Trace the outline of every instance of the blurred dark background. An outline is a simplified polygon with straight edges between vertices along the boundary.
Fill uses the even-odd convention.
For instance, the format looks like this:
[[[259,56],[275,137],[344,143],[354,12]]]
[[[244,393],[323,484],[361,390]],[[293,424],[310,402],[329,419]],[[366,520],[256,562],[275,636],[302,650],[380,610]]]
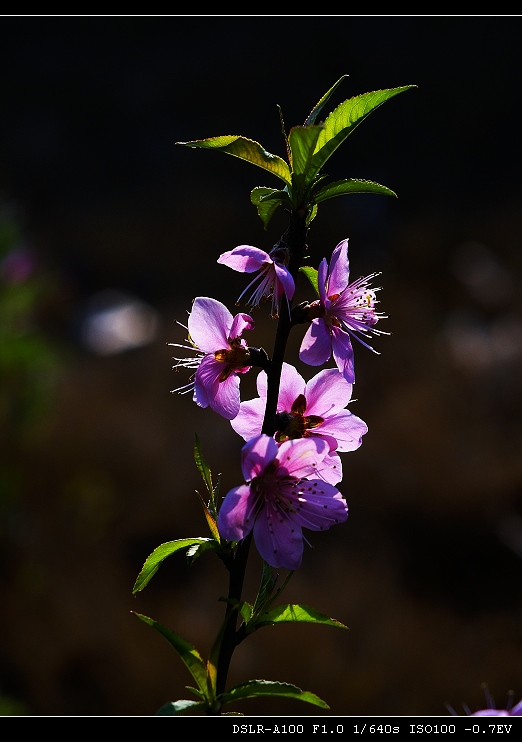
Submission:
[[[246,278],[215,264],[220,253],[245,242],[269,250],[286,226],[282,211],[265,232],[248,195],[258,185],[280,187],[269,173],[221,154],[176,146],[175,142],[226,134],[244,135],[285,157],[278,104],[287,129],[303,122],[313,106],[340,76],[348,74],[329,107],[362,92],[411,84],[419,86],[385,103],[346,141],[328,163],[328,176],[372,179],[396,191],[398,199],[367,195],[338,198],[321,205],[308,237],[315,265],[348,236],[352,278],[380,270],[382,329],[392,333],[375,341],[378,356],[357,345],[353,410],[370,428],[359,451],[344,455],[342,489],[349,506],[349,522],[324,534],[312,534],[302,563],[285,592],[285,601],[306,603],[348,625],[350,630],[289,625],[263,629],[242,644],[234,657],[230,683],[257,677],[292,682],[326,699],[334,715],[448,715],[447,702],[459,713],[485,706],[482,684],[486,682],[498,706],[522,698],[522,380],[520,112],[520,16],[238,16],[2,17],[0,56],[0,340],[2,458],[0,464],[0,712],[23,715],[153,715],[164,702],[186,697],[191,676],[165,640],[130,613],[135,609],[181,633],[206,655],[222,616],[227,580],[220,561],[207,554],[188,569],[182,554],[169,557],[143,592],[132,598],[132,586],[148,554],[163,541],[208,534],[195,490],[204,490],[191,453],[196,432],[213,473],[222,472],[223,492],[240,483],[239,452],[242,441],[226,421],[171,391],[187,378],[172,371],[172,342],[183,342],[182,323],[195,295],[212,295],[232,309]],[[317,714],[305,703],[257,699],[234,708],[248,714]],[[274,324],[260,311],[256,341],[270,350]],[[316,371],[295,361],[302,334],[296,329],[287,358],[309,379]],[[254,552],[245,596],[252,601],[261,563]],[[243,398],[254,397],[255,374],[244,377]]]

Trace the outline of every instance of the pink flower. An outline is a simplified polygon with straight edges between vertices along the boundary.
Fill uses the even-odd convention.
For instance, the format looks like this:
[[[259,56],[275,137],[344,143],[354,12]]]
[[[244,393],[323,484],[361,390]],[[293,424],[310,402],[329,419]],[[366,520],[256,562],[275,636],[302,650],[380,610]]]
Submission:
[[[239,272],[251,273],[259,270],[259,275],[250,282],[238,298],[238,303],[248,289],[258,282],[257,287],[250,297],[247,303],[250,308],[258,307],[260,302],[272,298],[271,316],[277,318],[280,299],[284,292],[288,301],[292,300],[295,290],[294,280],[287,267],[290,258],[288,249],[283,247],[275,247],[269,254],[258,248],[247,245],[242,245],[224,253],[218,258],[217,262],[225,265]]]
[[[183,367],[196,369],[195,375],[189,384],[172,391],[182,393],[194,390],[193,400],[201,407],[209,407],[230,421],[236,416],[240,408],[239,375],[248,371],[250,356],[247,345],[241,337],[243,332],[254,328],[254,321],[249,315],[241,313],[233,317],[226,307],[217,300],[206,297],[199,297],[194,300],[188,321],[188,345],[172,343],[170,345],[197,353],[195,357],[173,359],[177,361],[175,368]]]
[[[329,269],[326,259],[322,260],[318,270],[318,284],[320,299],[310,304],[308,315],[312,321],[302,341],[299,357],[301,361],[313,366],[321,365],[327,362],[332,355],[339,370],[350,384],[355,382],[353,351],[350,336],[354,337],[366,347],[375,352],[361,337],[369,338],[371,334],[388,334],[374,328],[378,320],[386,316],[375,311],[376,298],[375,293],[378,289],[370,289],[368,283],[376,274],[372,274],[349,285],[348,240],[342,240],[333,251]]]
[[[335,524],[346,520],[348,509],[341,493],[333,486],[313,476],[329,449],[327,442],[316,438],[289,440],[279,446],[271,436],[260,435],[246,443],[242,450],[242,471],[246,483],[229,491],[222,504],[218,514],[218,528],[223,538],[232,541],[241,540],[252,531],[256,547],[264,561],[275,568],[283,567],[294,571],[301,565],[303,551],[303,539],[302,528],[318,531],[326,530]]]
[[[472,713],[471,712],[466,704],[462,704],[466,715],[467,716],[522,716],[522,699],[513,707],[514,692],[510,691],[508,695],[508,701],[504,709],[497,710],[493,699],[485,682],[482,686],[485,694],[487,707]],[[448,704],[445,705],[453,716],[457,716],[458,715],[452,707]]]
[[[501,710],[497,710],[493,708],[489,708],[477,711],[469,715],[474,716],[522,716],[522,701],[521,701],[510,710],[506,709]]]
[[[486,685],[485,689],[484,687],[488,707],[469,714],[471,716],[522,716],[522,700],[512,707],[513,694],[510,695],[506,708],[500,710],[496,710],[493,700]]]
[[[369,430],[364,422],[345,408],[351,399],[352,387],[337,369],[328,369],[321,371],[306,383],[303,378],[292,365],[284,363],[282,368],[276,418],[277,429],[275,439],[279,444],[289,439],[306,438],[322,438],[328,443],[329,452],[318,471],[317,475],[334,485],[342,479],[342,465],[337,451],[344,452],[356,450],[362,444],[362,436]],[[267,397],[267,374],[263,371],[257,376],[257,386],[259,397],[242,403],[238,414],[231,422],[233,429],[247,441],[261,433]]]

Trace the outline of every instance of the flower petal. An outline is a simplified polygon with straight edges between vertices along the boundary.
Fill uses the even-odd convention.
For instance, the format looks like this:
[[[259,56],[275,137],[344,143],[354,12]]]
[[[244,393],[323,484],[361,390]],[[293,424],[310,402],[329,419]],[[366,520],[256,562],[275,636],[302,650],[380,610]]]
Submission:
[[[250,488],[247,484],[234,488],[228,492],[220,508],[218,515],[218,529],[221,536],[226,539],[232,541],[240,540],[246,536],[251,531],[254,524],[255,516],[256,498],[251,492]]]
[[[333,525],[347,520],[348,510],[346,502],[339,491],[332,485],[324,481],[316,479],[303,481],[295,491],[297,498],[298,506],[294,515],[294,521],[302,527],[312,530],[327,530]]]
[[[285,295],[289,301],[293,298],[295,291],[295,285],[293,277],[287,268],[275,262],[274,265],[278,285],[276,288],[276,298],[280,297],[284,290]]]
[[[260,476],[268,464],[272,462],[277,455],[278,451],[278,446],[272,437],[263,434],[247,442],[243,447],[241,451],[241,462],[242,472],[246,482],[250,481],[254,478]]]
[[[318,467],[316,474],[318,478],[319,478],[331,485],[337,485],[342,479],[342,463],[339,455],[335,450],[331,450],[329,454],[325,457]]]
[[[323,258],[318,267],[318,273],[317,277],[319,294],[321,302],[324,305],[327,298],[326,289],[326,284],[328,273],[328,263],[326,259],[327,258]]]
[[[338,244],[334,250],[330,262],[326,291],[328,296],[339,294],[345,289],[348,284],[349,278],[348,241],[346,238]]]
[[[340,372],[341,372],[348,383],[352,384],[355,382],[354,363],[354,354],[349,334],[338,328],[332,327],[332,348],[334,359]]]
[[[324,369],[307,382],[305,394],[307,400],[306,415],[317,415],[322,417],[331,416],[345,407],[350,401],[352,393],[352,385],[348,383],[341,373],[336,369]]]
[[[266,252],[256,247],[247,245],[240,245],[232,250],[225,252],[218,258],[217,262],[227,266],[239,272],[245,272],[250,273],[260,269],[264,264],[273,262]]]
[[[309,476],[314,474],[320,464],[329,451],[329,447],[326,441],[316,437],[312,438],[304,438],[289,440],[281,444],[277,453],[277,458],[279,462],[278,476],[282,477],[291,476],[298,479]]]
[[[282,567],[291,570],[297,569],[300,565],[302,560],[303,546],[302,532],[300,527],[289,518],[278,518],[276,513],[267,514],[263,511],[256,520],[254,527],[254,539],[256,547],[264,561],[274,568]]]
[[[256,380],[257,390],[259,395],[262,399],[266,400],[267,392],[267,377],[266,372],[262,371],[258,375]]]
[[[212,353],[218,350],[229,347],[228,340],[229,332],[233,319],[232,315],[222,303],[212,298],[206,297],[199,297],[194,300],[188,321],[188,328],[191,339],[204,353]]]
[[[300,360],[309,365],[316,366],[321,365],[330,359],[332,352],[331,338],[325,322],[321,317],[312,321],[304,337],[300,348],[299,355]]]
[[[290,411],[294,402],[298,396],[305,393],[305,383],[303,378],[294,366],[285,362],[283,364],[281,373],[279,394],[277,408],[278,411]]]
[[[199,365],[195,375],[194,384],[194,401],[201,407],[208,407],[218,392],[220,375],[223,369],[223,364],[215,360],[213,354],[209,354],[204,357]]]
[[[232,339],[240,338],[245,330],[251,330],[255,328],[255,323],[251,316],[245,313],[239,313],[233,318],[228,337]]]
[[[214,396],[209,400],[209,404],[212,409],[226,419],[231,420],[235,418],[239,412],[240,408],[240,377],[233,372],[228,378],[219,383],[217,390]]]
[[[265,411],[266,401],[260,398],[256,398],[241,403],[239,411],[236,417],[231,420],[231,425],[234,430],[247,441],[261,434]]]
[[[342,410],[330,417],[325,418],[323,423],[316,430],[318,435],[335,439],[337,445],[335,447],[337,451],[344,452],[353,451],[359,448],[362,443],[362,436],[368,432],[367,424],[361,419],[353,414],[348,410]]]

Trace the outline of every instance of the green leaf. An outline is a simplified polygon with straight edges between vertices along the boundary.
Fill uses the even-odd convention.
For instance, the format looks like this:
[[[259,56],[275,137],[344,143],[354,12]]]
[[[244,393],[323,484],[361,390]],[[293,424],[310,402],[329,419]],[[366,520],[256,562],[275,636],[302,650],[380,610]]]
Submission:
[[[316,695],[308,691],[304,691],[296,686],[286,683],[274,681],[258,680],[251,680],[232,687],[221,695],[219,699],[223,705],[236,701],[248,698],[266,696],[291,698],[303,701],[325,709],[329,709],[328,705]]]
[[[146,560],[132,590],[132,594],[135,594],[143,589],[154,575],[165,558],[182,549],[187,548],[195,544],[202,544],[213,540],[206,538],[189,538],[187,539],[181,539],[165,543],[158,546]]]
[[[239,612],[245,624],[249,622],[252,616],[253,612],[253,606],[246,601],[242,601],[239,605]]]
[[[307,178],[311,159],[314,152],[317,141],[322,129],[322,126],[311,126],[309,127],[293,127],[290,131],[288,140],[291,154],[292,180],[291,196],[293,207],[296,209],[300,208],[305,200],[306,184],[311,181]]]
[[[341,195],[369,193],[372,194],[385,195],[397,197],[396,193],[390,189],[377,183],[371,181],[358,179],[345,179],[330,184],[324,187],[313,195],[315,203],[319,203],[328,199]]]
[[[272,568],[267,562],[263,561],[263,568],[260,586],[251,613],[248,619],[243,616],[246,624],[245,629],[247,635],[252,633],[258,628],[257,623],[258,617],[267,613],[271,605],[281,594],[287,585],[294,573],[293,571],[289,571],[282,585],[275,590],[279,574],[274,578]]]
[[[202,477],[206,487],[210,495],[213,496],[213,489],[212,478],[210,469],[202,455],[200,442],[197,434],[195,434],[194,455],[194,459],[197,467]]]
[[[267,601],[271,599],[278,578],[274,578],[271,566],[267,562],[263,561],[262,575],[259,589],[253,607],[252,614],[262,610]]]
[[[162,634],[176,651],[188,669],[195,681],[204,698],[208,699],[207,675],[204,661],[194,646],[178,634],[152,619],[142,614],[133,612],[138,618]]]
[[[269,202],[276,201],[283,203],[284,202],[287,206],[291,207],[292,204],[290,199],[288,190],[286,187],[282,190],[272,189],[267,189],[260,187],[256,187],[252,192],[260,190],[264,190],[269,192],[261,193],[258,195],[258,199],[260,203],[265,203]],[[255,198],[257,198],[256,194]],[[252,199],[252,193],[251,196]]]
[[[320,112],[338,86],[349,76],[344,74],[328,91],[319,101],[309,115],[306,120],[304,125],[309,126],[314,124]]]
[[[206,695],[196,688],[195,687],[186,685],[185,688],[190,691],[195,695],[201,700],[206,701]]]
[[[258,142],[241,136],[232,135],[228,135],[184,142],[176,142],[176,144],[187,146],[193,148],[197,148],[212,149],[226,153],[258,166],[270,172],[278,177],[286,183],[291,185],[291,177],[290,170],[287,163],[281,158],[266,151]]]
[[[221,544],[221,539],[218,528],[217,523],[217,513],[216,516],[212,515],[210,508],[215,511],[213,498],[208,505],[206,503],[200,493],[196,490],[196,494],[197,494],[200,500],[204,513],[206,520],[213,538],[217,544]],[[214,546],[206,548],[215,548]]]
[[[307,277],[315,292],[318,298],[320,296],[318,286],[318,271],[311,267],[307,266],[303,266],[298,269]]]
[[[200,441],[196,433],[194,448],[194,459],[197,467],[202,477],[210,497],[208,505],[198,491],[195,492],[199,497],[203,508],[206,520],[213,538],[220,544],[221,540],[217,524],[217,516],[216,495],[219,488],[219,476],[218,483],[215,487],[212,480],[211,471],[202,454]]]
[[[205,543],[198,544],[194,544],[188,548],[186,554],[189,565],[190,565],[200,556],[207,551],[212,550],[218,550],[220,545],[217,540],[212,539],[208,539],[203,542]]]
[[[317,210],[318,210],[317,204],[314,204],[311,210],[308,212],[306,220],[306,224],[308,227],[317,214]]]
[[[345,625],[338,621],[329,617],[310,607],[305,605],[293,604],[288,604],[275,607],[256,618],[254,623],[256,629],[261,627],[279,623],[298,622],[313,623],[348,629]]]
[[[256,206],[258,214],[261,219],[266,230],[271,219],[276,210],[283,202],[288,200],[288,195],[285,191],[264,187],[256,187],[251,191],[250,198],[251,202]]]
[[[300,127],[296,126],[291,129],[289,135],[289,143],[291,155],[292,179],[293,186],[295,183],[295,176],[306,175],[310,160],[314,153],[318,138],[322,130],[322,126],[318,126]]]
[[[170,716],[183,715],[192,711],[200,709],[203,710],[207,710],[208,706],[207,702],[199,702],[191,700],[179,700],[175,702],[169,702],[165,704],[156,712],[156,716]]]
[[[395,96],[405,91],[417,87],[414,85],[400,87],[370,92],[348,99],[342,103],[328,115],[318,139],[307,176],[307,182],[310,182],[321,169],[332,154],[367,116],[385,102]]]

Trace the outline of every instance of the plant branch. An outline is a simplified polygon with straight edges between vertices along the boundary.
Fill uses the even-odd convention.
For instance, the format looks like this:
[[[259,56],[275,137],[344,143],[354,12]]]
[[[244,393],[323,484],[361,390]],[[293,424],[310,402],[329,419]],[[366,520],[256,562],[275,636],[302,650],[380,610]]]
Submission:
[[[280,381],[286,346],[290,331],[294,323],[291,317],[291,302],[282,296],[280,312],[270,367],[267,371],[267,396],[262,433],[272,436],[276,431],[276,418]],[[291,213],[289,226],[279,243],[287,247],[290,253],[290,259],[289,270],[295,282],[306,251],[306,237],[307,233],[306,214],[304,210],[298,210]]]
[[[237,619],[237,604],[241,599],[243,584],[252,536],[251,532],[237,545],[235,557],[229,567],[229,601],[226,608],[225,619],[229,619],[226,624],[220,649],[217,670],[216,691],[217,695],[224,692],[231,659],[234,651],[238,643],[236,633]],[[232,611],[236,614],[235,616],[229,616]]]
[[[244,579],[252,536],[252,532],[237,545],[235,556],[229,566],[229,591],[225,619],[228,619],[225,628],[220,649],[217,670],[216,691],[218,695],[225,691],[227,677],[233,653],[236,647],[244,638],[241,630],[237,630],[237,606],[241,601]],[[265,368],[267,375],[267,398],[262,433],[272,436],[276,431],[276,416],[281,374],[288,337],[293,324],[291,316],[291,304],[284,295],[281,300],[281,305],[271,362],[267,364],[263,358],[258,359]],[[295,281],[306,251],[306,237],[307,231],[305,210],[292,212],[288,229],[279,242],[289,249],[290,255],[289,269]],[[235,612],[236,616],[230,616],[231,611]]]

